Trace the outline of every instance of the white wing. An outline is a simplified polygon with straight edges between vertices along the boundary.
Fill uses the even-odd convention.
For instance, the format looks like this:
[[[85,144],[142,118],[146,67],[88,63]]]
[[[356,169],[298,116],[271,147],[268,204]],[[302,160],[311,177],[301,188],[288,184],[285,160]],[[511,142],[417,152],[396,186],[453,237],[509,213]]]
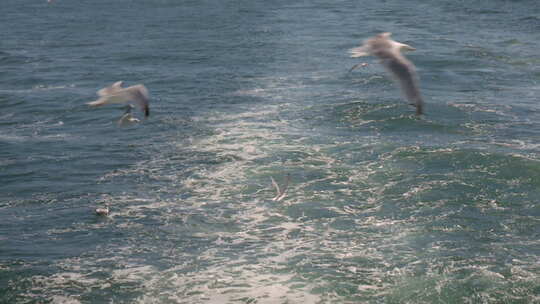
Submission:
[[[366,46],[361,46],[359,47],[353,48],[349,50],[350,57],[355,58],[359,57],[366,56],[370,55],[369,50],[370,49]]]
[[[271,176],[271,180],[274,187],[276,189],[277,195],[271,200],[276,201],[281,201],[286,195],[286,191],[287,191],[290,180],[290,176],[291,175],[287,174],[285,181],[282,187],[279,187],[279,186]]]
[[[130,105],[131,104],[133,104],[140,108],[145,114],[145,116],[149,116],[149,104],[148,91],[144,85],[140,84],[125,89],[127,92]]]
[[[275,200],[277,201],[281,201],[286,195],[286,191],[287,191],[290,180],[290,175],[287,175],[284,183],[282,188],[281,189],[281,195]]]
[[[116,82],[110,86],[99,90],[97,95],[101,97],[113,94],[124,88],[121,87],[124,81],[120,81]]]
[[[273,178],[274,177],[270,177],[271,179],[272,185],[273,185],[275,189],[277,194],[276,195],[272,200],[275,201],[280,197],[281,193],[280,187],[279,186]]]
[[[420,94],[417,82],[417,77],[414,65],[408,60],[400,54],[396,52],[394,57],[391,57],[383,60],[383,63],[394,76],[399,83],[404,94],[406,98],[416,106],[416,114],[421,115],[423,111],[423,100]]]

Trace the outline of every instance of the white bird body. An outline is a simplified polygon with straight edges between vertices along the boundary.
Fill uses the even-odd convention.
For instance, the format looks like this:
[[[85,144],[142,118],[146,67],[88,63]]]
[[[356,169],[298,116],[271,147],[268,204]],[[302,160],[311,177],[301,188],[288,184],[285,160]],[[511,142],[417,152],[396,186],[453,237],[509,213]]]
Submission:
[[[406,44],[400,43],[390,39],[391,33],[385,32],[366,40],[362,46],[350,50],[349,52],[353,58],[364,56],[373,55],[378,57],[383,65],[390,71],[399,83],[406,98],[416,106],[416,114],[420,116],[423,112],[423,100],[420,94],[417,82],[417,77],[414,65],[400,53],[403,51],[410,51],[416,49]]]
[[[119,119],[118,124],[120,126],[127,126],[136,123],[140,122],[141,121],[137,118],[133,117],[133,116],[130,112],[126,113]]]
[[[147,88],[141,84],[136,85],[125,88],[122,87],[122,81],[119,81],[108,87],[101,89],[98,92],[99,99],[95,101],[87,103],[88,105],[93,107],[106,105],[109,104],[120,104],[136,106],[144,112],[145,116],[149,116],[149,96]]]
[[[96,208],[95,211],[96,215],[105,216],[109,215],[109,209],[107,205],[105,208]]]

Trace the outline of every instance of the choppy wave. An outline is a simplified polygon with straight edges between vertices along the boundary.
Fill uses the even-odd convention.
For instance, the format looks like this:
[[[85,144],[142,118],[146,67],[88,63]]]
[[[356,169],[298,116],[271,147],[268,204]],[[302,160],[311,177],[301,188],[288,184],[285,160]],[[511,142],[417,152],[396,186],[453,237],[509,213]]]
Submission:
[[[538,198],[540,178],[536,41],[527,33],[534,28],[533,7],[518,2],[497,7],[485,0],[482,5],[421,3],[421,16],[397,2],[385,2],[384,6],[349,3],[257,3],[241,9],[224,2],[147,3],[130,1],[78,3],[58,0],[51,4],[8,3],[2,23],[14,29],[15,36],[6,35],[0,55],[0,65],[6,66],[0,97],[5,109],[0,116],[0,186],[5,200],[0,201],[0,302],[13,303],[421,303],[538,303]],[[417,118],[381,65],[370,59],[368,68],[346,73],[355,62],[347,57],[346,50],[371,34],[384,30],[392,31],[398,40],[413,44],[418,51],[407,55],[417,66],[427,114]],[[95,96],[95,89],[117,80],[146,83],[151,92],[152,116],[132,128],[117,128],[114,122],[122,111],[112,106],[91,110],[83,104]],[[281,183],[287,174],[291,179],[286,197],[277,203],[271,177]],[[96,216],[93,209],[107,205],[112,212],[106,217]],[[526,20],[520,26],[504,20]]]

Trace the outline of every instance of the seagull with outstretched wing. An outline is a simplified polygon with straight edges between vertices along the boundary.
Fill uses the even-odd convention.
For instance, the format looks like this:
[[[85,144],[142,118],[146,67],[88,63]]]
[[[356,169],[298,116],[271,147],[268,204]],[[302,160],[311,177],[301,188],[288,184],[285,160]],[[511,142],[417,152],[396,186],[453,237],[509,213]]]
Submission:
[[[119,81],[110,86],[99,90],[98,93],[99,99],[95,101],[87,103],[88,105],[93,107],[106,105],[109,104],[123,104],[129,107],[133,106],[137,107],[144,112],[145,117],[149,117],[149,96],[147,88],[142,84],[132,86],[125,88],[122,87],[122,81]]]
[[[381,63],[388,69],[399,83],[405,96],[416,108],[416,114],[419,115],[423,114],[423,107],[424,103],[420,93],[414,64],[402,55],[400,51],[410,51],[416,49],[408,45],[390,39],[391,33],[387,32],[379,34],[374,37],[367,39],[361,47],[354,48],[349,51],[351,57],[359,57],[373,55],[379,58]],[[357,67],[363,65],[363,63],[354,66],[350,71]]]

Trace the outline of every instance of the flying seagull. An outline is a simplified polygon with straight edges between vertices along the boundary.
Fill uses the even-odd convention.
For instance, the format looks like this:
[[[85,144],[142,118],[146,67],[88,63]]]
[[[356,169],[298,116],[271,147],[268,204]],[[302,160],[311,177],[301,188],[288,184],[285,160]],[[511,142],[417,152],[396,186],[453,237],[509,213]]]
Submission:
[[[287,174],[283,186],[281,187],[277,184],[273,177],[271,177],[271,180],[273,185],[276,190],[277,194],[272,200],[275,201],[280,201],[286,196],[286,192],[290,181],[290,176],[291,175]]]
[[[394,77],[400,84],[402,90],[407,99],[416,107],[416,114],[420,116],[423,112],[423,100],[420,94],[417,81],[417,77],[414,64],[404,57],[400,51],[411,51],[416,49],[408,45],[390,39],[391,33],[384,32],[366,40],[362,46],[354,48],[349,51],[350,55],[355,58],[364,56],[373,55],[379,58],[381,63],[392,73]],[[351,70],[358,66],[362,66],[362,64],[354,66]]]
[[[144,112],[145,117],[149,117],[149,97],[147,88],[141,84],[136,85],[125,88],[122,87],[122,81],[118,81],[110,86],[102,89],[97,92],[99,99],[95,101],[87,103],[89,105],[93,107],[109,104],[123,104],[129,107],[136,106]]]

